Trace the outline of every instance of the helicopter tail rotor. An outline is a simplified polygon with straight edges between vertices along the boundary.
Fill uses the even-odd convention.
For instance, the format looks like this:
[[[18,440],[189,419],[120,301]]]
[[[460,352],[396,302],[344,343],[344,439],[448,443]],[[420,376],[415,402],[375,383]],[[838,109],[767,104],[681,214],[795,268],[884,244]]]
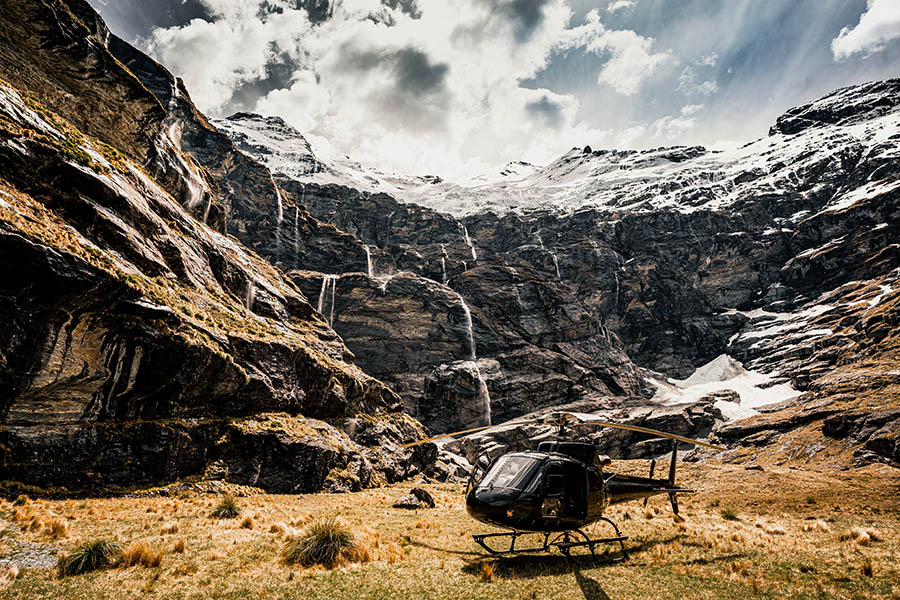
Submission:
[[[677,453],[678,441],[673,439],[673,445],[668,478],[668,485],[671,487],[675,487],[675,481],[677,458]],[[668,495],[671,507],[676,520],[684,521],[683,519],[679,514],[679,507],[676,492],[669,492]]]

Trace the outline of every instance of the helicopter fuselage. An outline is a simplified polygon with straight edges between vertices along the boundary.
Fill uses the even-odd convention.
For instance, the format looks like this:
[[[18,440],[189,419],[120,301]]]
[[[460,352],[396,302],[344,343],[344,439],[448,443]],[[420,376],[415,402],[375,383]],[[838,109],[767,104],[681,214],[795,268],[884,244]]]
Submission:
[[[668,492],[676,510],[675,493],[692,491],[674,486],[674,467],[669,480],[612,473],[602,470],[609,460],[597,455],[592,444],[571,443],[543,445],[538,450],[505,454],[492,461],[476,461],[466,492],[467,513],[477,521],[517,531],[554,532],[578,529],[601,519],[608,506],[622,502],[641,499]]]

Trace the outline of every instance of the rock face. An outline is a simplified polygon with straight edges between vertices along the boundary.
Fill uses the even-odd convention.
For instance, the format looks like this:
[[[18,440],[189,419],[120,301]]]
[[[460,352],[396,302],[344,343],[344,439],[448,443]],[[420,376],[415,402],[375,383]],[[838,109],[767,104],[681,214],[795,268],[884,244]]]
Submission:
[[[0,11],[4,28],[0,47],[0,166],[0,261],[5,275],[0,286],[0,384],[0,455],[3,477],[45,487],[90,488],[137,485],[202,474],[211,463],[223,466],[227,479],[283,491],[353,489],[410,475],[434,463],[434,449],[405,450],[398,447],[423,435],[420,424],[396,412],[402,407],[399,396],[355,366],[352,355],[305,298],[276,268],[223,232],[237,197],[262,200],[264,183],[278,205],[279,192],[265,169],[235,150],[228,139],[206,124],[202,134],[223,152],[203,163],[181,151],[181,125],[199,128],[206,122],[193,108],[180,85],[167,88],[180,110],[168,109],[110,51],[123,43],[110,37],[96,14],[88,29],[62,2],[48,0],[8,3]],[[340,242],[351,237],[304,214],[306,224]],[[94,14],[88,6],[74,0],[69,4],[78,15]],[[226,165],[258,166],[250,175]],[[130,61],[165,77],[161,67]],[[193,122],[178,120],[190,108]]]
[[[673,147],[644,151],[575,149],[545,167],[506,169],[499,182],[465,188],[452,183],[373,175],[365,182],[368,192],[330,184],[320,172],[278,179],[316,217],[352,234],[366,244],[376,278],[401,270],[445,284],[460,294],[471,309],[479,368],[489,390],[493,415],[511,417],[544,406],[600,396],[640,397],[647,389],[631,363],[681,379],[722,354],[738,359],[747,369],[769,375],[771,385],[789,384],[803,394],[789,405],[755,418],[771,424],[772,439],[785,439],[786,452],[772,450],[773,460],[847,464],[859,456],[892,460],[893,439],[868,444],[876,430],[861,424],[839,439],[827,434],[820,405],[861,415],[894,411],[897,397],[876,389],[896,386],[896,325],[891,312],[898,302],[900,254],[897,247],[900,180],[900,79],[845,88],[781,116],[767,137],[725,153],[697,147]],[[448,401],[456,412],[456,390],[472,389],[472,377],[443,359],[425,380],[432,390],[449,389]],[[738,447],[731,457],[742,460],[759,448],[737,433],[748,423],[723,427],[722,436]],[[337,320],[336,328],[349,343],[377,344],[362,324]],[[433,399],[424,413],[405,396],[407,409],[438,429],[451,428]],[[518,407],[515,399],[526,397],[541,400]],[[855,390],[861,397],[851,403],[840,399]],[[536,373],[531,386],[522,373]],[[316,286],[300,284],[308,295]]]

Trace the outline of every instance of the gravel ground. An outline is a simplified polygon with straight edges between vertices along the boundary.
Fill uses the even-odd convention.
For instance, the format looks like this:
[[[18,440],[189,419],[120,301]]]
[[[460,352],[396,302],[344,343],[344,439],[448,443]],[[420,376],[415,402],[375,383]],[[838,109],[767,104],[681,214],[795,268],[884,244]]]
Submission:
[[[59,548],[45,544],[16,539],[16,535],[21,531],[15,524],[8,524],[0,533],[9,551],[0,557],[0,564],[11,564],[16,566],[20,569],[51,569],[56,568],[58,560],[57,555]]]

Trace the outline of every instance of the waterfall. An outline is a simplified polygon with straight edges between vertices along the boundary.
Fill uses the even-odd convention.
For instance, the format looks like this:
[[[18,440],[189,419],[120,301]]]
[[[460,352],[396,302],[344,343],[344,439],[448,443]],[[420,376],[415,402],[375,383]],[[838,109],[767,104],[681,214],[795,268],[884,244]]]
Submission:
[[[466,227],[464,224],[462,226],[466,245],[470,248],[472,260],[477,260],[477,254]]]
[[[294,251],[296,264],[299,269],[300,257],[299,227],[299,206],[295,206],[294,217]]]
[[[457,293],[456,294],[464,313],[466,324],[468,341],[469,357],[469,362],[473,365],[479,383],[479,387],[477,396],[478,422],[476,426],[491,425],[491,409],[489,391],[477,363],[476,350],[473,332],[473,323],[470,310],[467,304],[461,295]]]
[[[252,311],[253,304],[255,300],[255,287],[252,278],[248,278],[245,288],[245,292],[244,303],[246,310]]]
[[[444,244],[440,244],[442,256],[441,255],[442,275],[442,283],[446,285],[448,280],[446,268],[446,249]]]
[[[556,275],[558,280],[562,280],[559,268],[558,259],[557,255],[552,251],[547,249],[542,239],[539,230],[535,234],[535,235],[539,244],[540,249],[549,253],[554,264]]]
[[[282,223],[284,217],[283,212],[283,202],[281,194],[279,189],[277,185],[275,185],[276,196],[277,206],[277,223],[280,224]]]
[[[325,317],[325,311],[326,297],[329,288],[331,293],[329,314],[328,319],[329,325],[333,325],[334,317],[334,311],[336,288],[336,283],[339,277],[338,275],[327,274],[323,274],[323,278],[317,305],[317,311]]]
[[[276,260],[280,257],[280,253],[282,246],[282,224],[284,215],[283,214],[283,204],[281,195],[278,186],[275,184],[276,202],[277,202],[276,209],[275,241],[276,254]]]
[[[173,78],[172,89],[172,93],[170,99],[168,103],[168,111],[171,113],[177,106],[177,101],[179,97],[179,93],[177,83],[177,78]]]
[[[207,201],[205,209],[203,215],[203,220],[204,224],[207,224],[211,206],[211,201],[212,195],[208,193],[207,197]]]
[[[373,262],[372,259],[370,249],[368,245],[364,245],[363,247],[365,251],[366,255],[367,263],[367,274],[369,278],[374,278]]]

